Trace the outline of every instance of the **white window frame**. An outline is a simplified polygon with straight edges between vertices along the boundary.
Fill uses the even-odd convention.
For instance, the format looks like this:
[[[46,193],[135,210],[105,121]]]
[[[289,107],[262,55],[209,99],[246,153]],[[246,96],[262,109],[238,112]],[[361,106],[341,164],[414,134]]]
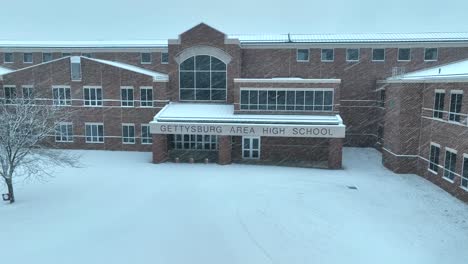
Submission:
[[[23,53],[23,63],[28,64],[32,64],[34,61],[34,54],[31,52],[27,52]],[[28,62],[25,60],[26,56],[26,54],[31,54],[31,60],[32,61]]]
[[[140,107],[153,107],[154,102],[153,101],[153,87],[151,86],[141,86],[140,89]],[[146,98],[148,94],[148,90],[150,90],[151,98],[151,100],[143,100],[143,91],[145,91]],[[143,103],[147,104],[148,105],[143,105]]]
[[[242,111],[262,111],[295,112],[311,112],[309,111],[318,112],[333,112],[335,108],[334,106],[335,88],[269,88],[241,87],[239,95],[239,106],[242,107],[242,91],[258,91],[256,92],[265,91],[268,93],[268,91],[285,92],[285,109],[278,109],[278,100],[276,100],[275,109],[269,109],[268,98],[267,94],[267,100],[266,109],[259,109],[260,107],[256,109],[239,109]],[[316,107],[315,102],[315,93],[314,94],[314,101],[312,105],[306,105],[305,94],[306,92],[332,92],[331,110],[323,110],[324,107],[330,105],[325,105],[325,96],[323,96],[322,105],[316,105],[318,106],[322,106],[322,110],[306,110],[306,106],[311,106],[314,108]],[[295,93],[294,97],[294,108],[300,106],[296,101],[296,91],[304,92],[304,104],[302,105],[303,109],[302,110],[298,109],[290,110],[287,109],[287,92],[289,91]],[[260,97],[259,94],[257,97],[258,101]],[[253,105],[249,102],[248,106]],[[256,106],[260,106],[259,102]]]
[[[468,192],[468,176],[466,179],[464,176],[464,172],[466,169],[468,173],[468,167],[465,167],[465,160],[468,160],[468,153],[464,153],[463,155],[462,164],[462,171],[461,175],[460,188]],[[462,185],[464,178],[467,182],[467,186],[466,187]]]
[[[61,127],[59,128],[60,132],[60,138],[61,139],[57,140],[57,128],[56,131],[55,138],[55,142],[66,143],[70,143],[74,142],[73,123],[71,122],[59,122],[54,125]],[[62,133],[61,125],[62,126],[66,126],[66,133],[65,137]],[[71,135],[67,134],[70,132],[69,130],[70,128],[67,126],[71,126],[71,131]]]
[[[242,139],[242,159],[255,160],[259,160],[261,156],[261,137],[254,137],[248,136],[244,136],[240,139]],[[249,143],[250,147],[249,149],[245,149],[244,143],[244,139],[249,139]],[[258,147],[257,149],[253,148],[253,144],[252,143],[253,139],[258,139]],[[253,155],[252,156],[253,151],[258,151],[258,157],[252,157]],[[249,157],[245,157],[244,154],[245,151],[249,151]]]
[[[42,61],[43,62],[48,62],[53,60],[53,53],[49,52],[42,52],[42,57],[41,55]],[[50,60],[44,60],[45,53],[46,54],[50,54],[51,57]]]
[[[207,151],[218,151],[218,143],[219,137],[215,135],[207,135],[185,134],[173,134],[173,139],[169,142],[171,146],[173,143],[173,149],[180,150],[186,150]],[[209,141],[205,140],[205,137],[209,137]],[[209,148],[206,148],[206,144],[208,144]],[[201,138],[201,140],[198,139],[199,135]],[[187,135],[188,139],[184,139]],[[176,145],[180,144],[180,148]],[[212,147],[214,143],[214,149]],[[200,145],[202,147],[196,147]],[[188,147],[185,146],[188,145]]]
[[[148,124],[141,124],[141,128],[140,133],[141,134],[140,139],[140,143],[143,145],[151,145],[152,143],[152,136],[150,130],[150,125]],[[147,127],[148,131],[148,136],[146,137],[143,136],[143,128],[146,127]]]
[[[306,48],[300,48],[296,49],[296,61],[299,62],[309,62],[310,60],[310,49]],[[303,51],[306,50],[307,52],[307,60],[300,60],[299,57],[299,51]]]
[[[135,144],[136,142],[136,138],[135,133],[136,135],[135,124],[133,123],[123,123],[121,124],[122,130],[122,144]],[[133,137],[130,136],[130,128],[133,128]],[[128,135],[126,137],[125,134],[125,130],[128,130],[126,131]]]
[[[134,107],[135,105],[134,88],[133,86],[121,86],[120,89],[120,93],[121,107]],[[127,99],[124,99],[122,94],[123,90],[127,90],[126,95],[127,95]],[[132,98],[132,100],[129,100],[128,98],[128,94],[129,96],[128,90],[131,90]],[[125,105],[124,106],[124,101],[127,104]]]
[[[436,175],[438,175],[438,172],[431,169],[430,166],[432,162],[431,156],[432,152],[431,151],[431,147],[434,146],[438,148],[439,150],[439,158],[437,162],[439,163],[435,164],[439,169],[440,167],[440,160],[441,148],[440,144],[439,144],[432,142],[430,143],[429,154],[429,158],[428,171]]]
[[[96,144],[103,144],[105,141],[105,132],[104,123],[94,122],[85,122],[85,143]],[[88,126],[97,126],[96,130],[98,134],[97,135],[93,135],[91,132],[91,141],[88,141],[87,130]],[[102,141],[99,141],[100,138],[99,133],[99,126],[102,126]],[[97,141],[92,140],[97,137]],[[91,127],[91,131],[92,133],[92,129]]]
[[[101,86],[83,86],[83,106],[88,107],[102,107],[103,105],[103,90]],[[97,97],[97,91],[100,90],[101,92],[101,98],[100,101]],[[94,93],[95,99],[91,99],[91,94]],[[86,90],[88,90],[89,94],[86,93]],[[88,99],[86,99],[86,95],[88,95]],[[96,103],[93,106],[92,102]]]
[[[349,62],[356,62],[360,61],[360,48],[348,48],[347,47],[346,52],[345,57],[346,55],[346,61]],[[356,60],[352,60],[348,59],[348,52],[349,50],[353,50],[356,49],[358,50],[358,58]]]
[[[152,57],[153,57],[151,52],[141,52],[140,55],[140,64],[152,64]],[[149,54],[150,57],[149,62],[144,62],[143,59],[143,54]]]
[[[433,107],[434,105],[433,113],[432,117],[438,119],[443,119],[443,114],[445,106],[445,94],[446,94],[444,89],[435,89],[434,94],[434,102]],[[439,109],[435,109],[436,104],[437,94],[444,94],[443,108],[441,110]],[[442,112],[442,118],[436,117],[435,114],[437,112]]]
[[[444,170],[442,176],[442,178],[452,183],[454,183],[455,178],[456,176],[456,172],[448,169],[448,168],[445,167],[447,158],[447,152],[451,152],[451,153],[456,155],[457,157],[458,152],[454,149],[447,147],[445,147],[444,160]],[[450,174],[451,173],[455,174],[455,176],[453,180],[445,176],[445,173],[447,170]],[[456,160],[455,162],[455,170],[456,168]]]
[[[81,57],[77,56],[71,56],[70,59],[70,75],[71,81],[76,82],[81,82],[83,75],[81,64]],[[79,70],[79,78],[75,78],[75,77],[73,74],[73,65],[77,66]]]
[[[322,48],[321,51],[321,62],[334,62],[335,55],[335,51],[334,48]],[[332,58],[331,60],[327,60],[323,58],[323,50],[332,50],[333,54]]]
[[[372,48],[372,61],[375,62],[385,62],[386,58],[386,49],[384,48]],[[383,52],[384,56],[382,60],[378,60],[374,59],[374,50],[383,50],[384,54]]]
[[[461,111],[463,108],[463,98],[464,94],[463,90],[450,90],[450,98],[448,108],[449,106],[448,113],[448,122],[453,123],[459,124],[463,119],[462,120],[463,115],[461,112]],[[451,112],[452,98],[452,94],[460,94],[462,95],[461,106],[460,112]],[[451,115],[459,115],[460,117],[460,121],[452,120],[450,119]]]
[[[34,90],[34,86],[32,85],[22,85],[21,88],[22,93],[22,97],[23,101],[30,103],[33,102],[33,104],[35,99]],[[25,97],[25,92],[24,94],[25,89],[30,91],[32,90],[32,97],[28,96],[29,97]],[[29,96],[29,91],[28,94]]]
[[[411,50],[411,48],[398,48],[397,57],[397,61],[402,62],[406,62],[411,61],[412,48]],[[409,59],[405,60],[401,60],[399,59],[400,55],[399,57],[400,51],[402,49],[409,49]]]
[[[2,61],[6,64],[10,64],[14,63],[15,59],[15,53],[11,52],[5,52],[4,55],[4,61]],[[11,56],[12,60],[10,61],[6,61],[6,54],[11,54],[12,58]]]
[[[53,105],[58,106],[71,106],[72,104],[71,92],[71,88],[70,86],[58,85],[56,86],[52,86],[52,95]],[[64,91],[65,96],[67,88],[70,92],[70,98],[63,98],[65,99],[57,98],[57,100],[54,96],[54,89],[63,89]],[[63,102],[65,103],[62,103]]]
[[[439,48],[425,48],[424,51],[424,60],[425,62],[429,62],[438,61],[439,53]],[[437,55],[435,59],[433,59],[427,60],[426,57],[426,50],[429,49],[436,49],[437,53]]]
[[[3,85],[4,100],[5,104],[14,104],[14,102],[18,97],[18,92],[16,88],[16,85]],[[6,90],[9,89],[14,89],[15,93],[15,97],[13,98],[8,98],[7,100],[6,94]]]
[[[167,51],[165,52],[161,52],[161,62],[160,60],[161,64],[168,64],[169,62],[169,55]],[[163,60],[163,54],[167,54],[168,58],[168,59],[165,63]]]

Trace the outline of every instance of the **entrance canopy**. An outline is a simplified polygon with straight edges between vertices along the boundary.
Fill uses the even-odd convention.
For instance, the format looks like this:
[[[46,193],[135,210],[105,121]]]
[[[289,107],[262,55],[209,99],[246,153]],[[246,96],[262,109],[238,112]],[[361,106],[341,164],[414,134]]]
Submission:
[[[188,134],[211,135],[252,136],[297,137],[340,138],[344,138],[345,134],[345,126],[339,115],[283,115],[267,114],[263,115],[253,114],[234,114],[234,105],[224,104],[175,103],[170,103],[163,108],[154,118],[150,125],[150,131],[154,134]]]

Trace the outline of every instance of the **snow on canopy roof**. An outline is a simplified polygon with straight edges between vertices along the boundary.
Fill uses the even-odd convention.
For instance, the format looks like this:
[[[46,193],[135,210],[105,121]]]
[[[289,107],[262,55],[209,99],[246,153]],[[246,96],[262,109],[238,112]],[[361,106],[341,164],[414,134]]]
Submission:
[[[8,68],[2,67],[0,65],[0,75],[3,75],[11,72],[15,70],[13,70]]]
[[[468,41],[468,32],[455,32],[451,33],[447,32],[440,32],[436,33],[359,33],[337,34],[277,34],[270,35],[266,34],[258,35],[241,35],[229,35],[230,38],[238,38],[242,44],[255,43],[325,43],[366,43],[373,42],[377,43],[384,42],[449,42]]]
[[[0,47],[13,48],[129,48],[127,47],[142,48],[167,47],[167,40],[116,40],[112,41],[108,40],[101,40],[79,41],[24,41],[4,40],[0,40]]]
[[[168,75],[166,74],[161,73],[149,70],[135,66],[127,64],[120,62],[111,61],[99,59],[85,57],[81,57],[82,59],[86,59],[105,64],[127,70],[146,75],[151,76],[152,76],[154,81],[168,81]]]
[[[409,80],[428,80],[463,79],[468,78],[468,60],[465,60],[456,62],[429,68],[404,74],[387,78],[388,81]]]
[[[299,124],[322,125],[342,125],[342,118],[338,115],[280,115],[234,114],[234,106],[227,104],[186,103],[177,103],[171,102],[162,109],[154,118],[153,122],[173,122],[212,123],[245,123],[268,124]]]

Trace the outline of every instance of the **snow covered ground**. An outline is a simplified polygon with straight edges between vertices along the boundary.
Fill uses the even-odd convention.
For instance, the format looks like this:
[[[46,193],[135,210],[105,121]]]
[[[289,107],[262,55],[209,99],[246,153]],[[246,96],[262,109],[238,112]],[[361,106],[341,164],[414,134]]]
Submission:
[[[468,263],[468,205],[464,204],[429,182],[415,175],[397,175],[382,167],[379,153],[372,149],[357,149],[347,148],[344,152],[344,170],[338,171],[327,170],[245,165],[166,164],[156,165],[150,163],[151,153],[95,151],[81,151],[83,168],[60,169],[47,183],[35,182],[19,182],[17,186],[17,203],[13,205],[0,204],[0,263],[29,263],[126,263],[182,263],[243,263],[426,263]],[[356,186],[357,190],[347,187]]]

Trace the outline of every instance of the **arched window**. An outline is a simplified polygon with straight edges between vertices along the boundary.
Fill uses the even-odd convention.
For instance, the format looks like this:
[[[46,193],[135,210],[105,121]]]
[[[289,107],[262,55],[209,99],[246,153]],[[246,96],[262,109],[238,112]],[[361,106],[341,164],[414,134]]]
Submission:
[[[215,57],[207,55],[197,55],[187,59],[180,64],[179,74],[180,82],[180,100],[222,101],[226,101],[226,64]]]

